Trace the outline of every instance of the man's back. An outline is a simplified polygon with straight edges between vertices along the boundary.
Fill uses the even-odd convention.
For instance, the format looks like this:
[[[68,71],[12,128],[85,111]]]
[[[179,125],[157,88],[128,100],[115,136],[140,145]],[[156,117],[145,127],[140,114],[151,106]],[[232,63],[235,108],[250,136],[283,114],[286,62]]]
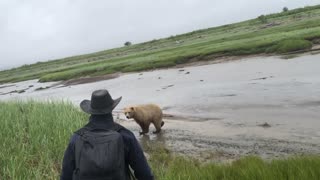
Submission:
[[[76,132],[80,137],[75,143],[75,163],[76,169],[74,175],[74,179],[89,179],[87,180],[96,179],[123,179],[125,180],[129,179],[125,163],[124,144],[123,139],[121,134],[116,131],[123,127],[116,124],[109,129],[102,129],[99,127],[87,127],[82,128]]]
[[[154,179],[150,169],[145,158],[142,150],[140,146],[132,132],[123,127],[119,125],[121,127],[117,131],[121,136],[123,141],[124,149],[123,147],[124,152],[125,170],[126,177],[129,177],[129,165],[134,170],[134,174],[137,179]],[[75,133],[72,137],[65,153],[62,171],[61,180],[72,179],[72,175],[76,169],[76,143],[80,140],[81,136],[79,134]],[[84,127],[89,127],[101,129],[110,129],[114,124],[112,119],[112,115],[108,115],[98,116],[94,115],[90,117],[90,122]],[[107,122],[106,119],[110,119]],[[105,171],[101,172],[104,173]]]

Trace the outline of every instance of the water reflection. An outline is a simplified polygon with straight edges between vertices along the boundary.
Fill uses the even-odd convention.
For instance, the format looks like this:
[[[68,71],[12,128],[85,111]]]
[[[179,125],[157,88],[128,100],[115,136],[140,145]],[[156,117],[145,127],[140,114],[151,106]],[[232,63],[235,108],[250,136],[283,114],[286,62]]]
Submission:
[[[156,150],[156,148],[164,148],[166,145],[166,139],[164,131],[163,131],[158,134],[153,134],[143,135],[139,137],[139,140],[141,145],[144,150],[144,151],[148,153],[148,152]]]

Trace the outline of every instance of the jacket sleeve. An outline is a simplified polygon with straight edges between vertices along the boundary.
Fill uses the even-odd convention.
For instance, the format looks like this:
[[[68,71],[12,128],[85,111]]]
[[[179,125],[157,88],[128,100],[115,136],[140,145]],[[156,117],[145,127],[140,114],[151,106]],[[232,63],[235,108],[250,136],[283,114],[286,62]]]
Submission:
[[[143,153],[143,151],[140,145],[134,135],[130,132],[129,136],[128,149],[128,162],[131,168],[133,169],[135,177],[139,180],[152,180],[155,178],[154,177],[149,166],[145,157]]]
[[[62,171],[61,173],[60,180],[72,180],[73,170],[74,172],[75,166],[75,154],[74,149],[75,145],[75,141],[77,137],[76,135],[73,135],[65,152],[64,155],[62,167]]]

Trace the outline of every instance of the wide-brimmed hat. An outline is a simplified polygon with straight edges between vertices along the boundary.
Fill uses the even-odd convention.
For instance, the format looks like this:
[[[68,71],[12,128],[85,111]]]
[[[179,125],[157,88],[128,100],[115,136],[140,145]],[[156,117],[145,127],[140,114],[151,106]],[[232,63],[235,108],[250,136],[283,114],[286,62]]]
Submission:
[[[81,109],[85,112],[89,114],[98,115],[106,114],[111,113],[114,108],[118,105],[122,98],[123,97],[120,97],[114,100],[111,96],[107,90],[103,89],[104,90],[97,90],[92,93],[91,100],[83,100],[80,104]]]

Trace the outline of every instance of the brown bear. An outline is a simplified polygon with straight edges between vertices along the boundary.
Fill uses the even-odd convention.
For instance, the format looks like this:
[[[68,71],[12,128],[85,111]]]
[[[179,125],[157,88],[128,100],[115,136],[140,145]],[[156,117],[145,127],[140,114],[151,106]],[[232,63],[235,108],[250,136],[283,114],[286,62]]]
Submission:
[[[124,113],[125,115],[128,119],[133,118],[136,122],[136,123],[140,125],[142,132],[140,132],[140,135],[145,134],[149,132],[149,129],[150,123],[153,123],[156,129],[157,130],[152,133],[158,133],[161,131],[161,127],[165,124],[162,120],[162,115],[163,117],[162,111],[160,107],[154,104],[148,104],[144,105],[131,106],[124,108]]]

